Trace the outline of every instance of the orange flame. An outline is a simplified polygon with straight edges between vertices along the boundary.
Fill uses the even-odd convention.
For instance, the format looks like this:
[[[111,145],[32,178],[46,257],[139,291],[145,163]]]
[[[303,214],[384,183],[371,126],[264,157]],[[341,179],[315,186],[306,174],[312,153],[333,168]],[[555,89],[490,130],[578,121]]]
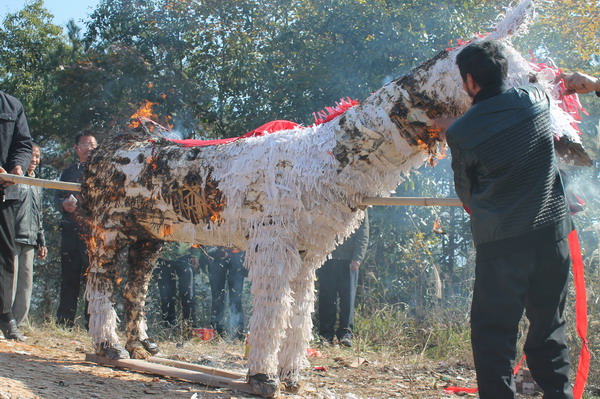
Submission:
[[[213,213],[210,217],[210,219],[211,221],[216,223],[217,222],[220,220],[221,220],[221,215],[213,211]]]
[[[158,103],[145,100],[138,110],[130,117],[130,121],[129,128],[136,128],[140,127],[141,123],[139,118],[143,117],[152,120],[157,120],[158,116],[154,113],[153,109]],[[150,128],[151,132],[153,128],[152,125]]]
[[[426,131],[428,134],[430,139],[433,140],[439,140],[440,138],[441,129],[432,126],[428,126],[426,127]]]
[[[130,122],[128,126],[133,129],[139,128],[143,123],[141,119],[144,118],[150,120],[159,124],[166,128],[169,132],[173,127],[172,120],[172,116],[160,117],[154,112],[154,108],[160,103],[150,101],[148,100],[144,100],[144,103],[140,105],[139,109],[130,117]],[[148,123],[146,126],[149,131],[154,131],[155,125]],[[162,93],[161,98],[165,99],[167,95]]]
[[[436,234],[446,234],[442,226],[441,221],[438,216],[437,218],[435,219],[432,231]]]
[[[167,237],[172,236],[173,232],[173,227],[174,226],[165,224],[161,226],[161,233],[160,233],[162,237]]]
[[[428,163],[432,166],[435,166],[439,160],[444,158],[447,156],[447,152],[444,146],[438,143],[443,142],[442,129],[431,126],[424,127],[427,134],[427,142],[417,138],[417,145],[419,149],[425,152],[429,155]]]
[[[146,163],[151,166],[153,170],[157,170],[158,168],[157,163],[156,165],[155,160],[152,156],[148,156],[150,157],[146,158]]]
[[[171,117],[173,116],[168,116],[163,119],[165,119],[164,122],[169,130],[172,130],[174,125],[171,123],[173,118]]]

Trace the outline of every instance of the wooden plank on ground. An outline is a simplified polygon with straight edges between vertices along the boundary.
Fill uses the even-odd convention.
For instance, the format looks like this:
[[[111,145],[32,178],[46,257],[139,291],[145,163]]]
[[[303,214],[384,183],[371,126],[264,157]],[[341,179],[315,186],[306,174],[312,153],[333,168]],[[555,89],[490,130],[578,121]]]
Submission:
[[[196,364],[182,361],[175,360],[159,357],[151,357],[147,360],[152,363],[156,363],[188,370],[198,371],[204,373],[211,375],[216,375],[226,377],[233,379],[245,379],[246,375],[242,373],[235,372]]]
[[[220,375],[210,374],[202,372],[168,366],[137,359],[129,359],[113,360],[94,354],[87,353],[85,360],[87,361],[110,366],[129,369],[134,371],[147,373],[185,380],[198,383],[209,386],[229,388],[252,394],[253,392],[251,386],[243,381],[236,378],[231,378]]]

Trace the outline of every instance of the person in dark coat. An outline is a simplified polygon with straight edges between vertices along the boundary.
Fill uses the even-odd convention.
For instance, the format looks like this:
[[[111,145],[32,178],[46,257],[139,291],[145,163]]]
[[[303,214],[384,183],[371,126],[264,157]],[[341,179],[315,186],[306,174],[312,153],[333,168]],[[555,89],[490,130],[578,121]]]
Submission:
[[[565,399],[573,397],[569,376],[570,365],[563,314],[567,294],[570,263],[568,236],[573,228],[555,155],[550,113],[550,99],[542,89],[533,84],[509,89],[505,84],[508,67],[503,45],[496,41],[480,41],[465,47],[459,54],[456,60],[466,91],[474,102],[469,110],[448,128],[446,136],[451,153],[456,193],[470,213],[471,228],[476,249],[476,264],[474,290],[471,309],[471,338],[480,399],[515,399],[515,385],[513,371],[519,322],[524,311],[530,323],[524,349],[532,376],[544,392],[544,398]]]
[[[3,182],[0,188],[0,194],[3,198],[0,202],[0,329],[6,339],[22,341],[26,339],[18,329],[17,323],[12,313],[12,289],[14,281],[14,268],[15,246],[14,204],[18,197],[18,191],[15,186]],[[32,153],[32,141],[23,106],[17,99],[5,93],[0,90],[0,173],[9,173],[22,176],[30,164]]]
[[[57,322],[67,327],[74,327],[81,284],[83,279],[85,285],[84,274],[89,266],[87,247],[81,235],[85,226],[82,220],[77,218],[83,217],[81,211],[76,212],[79,202],[78,196],[66,191],[57,191],[54,200],[55,207],[62,214],[61,225],[61,278],[59,302],[57,313]],[[78,158],[78,162],[66,168],[61,174],[60,181],[82,183],[85,165],[92,150],[97,147],[96,138],[90,133],[86,132],[78,134],[75,138],[74,150]],[[85,315],[86,319],[89,317],[86,310]]]
[[[325,263],[317,272],[319,284],[318,299],[318,314],[319,334],[323,344],[333,344],[334,337],[337,336],[339,343],[348,347],[352,346],[354,322],[354,311],[359,269],[366,254],[369,241],[369,222],[368,213],[365,211],[365,217],[359,228],[342,244],[337,247]],[[339,321],[337,329],[335,328],[337,313],[339,297]]]
[[[29,311],[33,286],[33,271],[34,259],[36,252],[39,259],[44,259],[47,254],[43,226],[42,195],[42,188],[37,186],[19,184],[19,200],[15,205],[15,229],[16,233],[15,280],[13,287],[13,300],[12,311],[19,328],[23,324],[27,317]],[[35,171],[41,159],[41,151],[39,146],[33,142],[32,159],[26,174],[29,177],[35,177]]]

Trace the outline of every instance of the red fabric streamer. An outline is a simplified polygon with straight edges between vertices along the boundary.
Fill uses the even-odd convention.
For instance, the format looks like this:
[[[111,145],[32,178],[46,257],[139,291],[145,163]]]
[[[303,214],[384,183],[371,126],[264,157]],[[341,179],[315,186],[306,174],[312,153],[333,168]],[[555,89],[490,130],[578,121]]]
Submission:
[[[336,117],[342,114],[351,108],[358,104],[358,100],[354,100],[347,97],[337,102],[335,107],[327,107],[323,110],[313,113],[315,121],[315,125],[323,124],[330,121]]]
[[[574,399],[581,399],[589,372],[590,361],[591,355],[588,347],[587,334],[588,323],[587,308],[587,300],[584,273],[584,268],[580,245],[576,230],[573,230],[568,237],[573,269],[574,280],[576,296],[575,300],[576,320],[576,327],[577,333],[582,342],[574,387],[573,389]]]
[[[303,127],[301,125],[292,121],[282,120],[276,120],[267,123],[238,137],[209,140],[185,139],[183,140],[166,138],[171,142],[179,144],[183,147],[190,147],[205,146],[222,145],[231,143],[241,139],[260,136],[280,131]],[[358,104],[358,100],[354,100],[347,97],[337,102],[335,107],[327,107],[323,110],[313,114],[316,122],[313,126],[325,123],[344,113],[344,112]],[[149,122],[156,124],[156,122],[148,119]]]
[[[563,72],[561,69],[544,63],[538,63],[530,50],[531,60],[531,65],[536,72],[542,72],[542,71],[550,73],[554,78],[557,85],[559,100],[558,105],[561,109],[571,115],[575,121],[582,121],[581,113],[589,116],[589,114],[583,107],[579,100],[577,94],[564,95],[566,88],[563,78],[556,82],[556,80]],[[581,136],[582,134],[577,123],[574,122],[570,124]]]
[[[290,130],[301,126],[300,124],[285,120],[276,120],[267,123],[239,137],[221,139],[211,140],[201,140],[189,139],[185,140],[169,139],[171,141],[179,144],[185,147],[207,146],[227,144],[238,140],[253,137],[261,136],[283,130]]]
[[[445,388],[444,388],[446,393],[474,393],[478,392],[478,388],[453,387],[447,387]],[[513,375],[516,375],[520,369],[526,357],[524,354],[521,359],[518,363],[513,370]]]
[[[475,388],[471,388],[455,387],[451,387],[453,386],[444,388],[445,392],[448,393],[477,393],[479,389]]]
[[[470,43],[476,38],[473,39],[468,40],[458,39],[456,41],[457,45],[456,46],[452,46],[453,44],[453,40],[450,40],[448,44],[452,47],[450,47],[446,48],[447,53],[457,48]],[[475,33],[475,36],[478,38],[482,38],[486,36],[487,36],[487,34]]]
[[[523,355],[521,359],[518,363],[514,368],[513,371],[513,375],[515,375],[516,376],[520,369],[522,365],[526,358],[526,355]]]
[[[291,121],[283,120],[274,120],[263,125],[241,136],[240,138],[245,138],[261,136],[279,131],[285,130],[289,130],[302,126],[299,124]]]

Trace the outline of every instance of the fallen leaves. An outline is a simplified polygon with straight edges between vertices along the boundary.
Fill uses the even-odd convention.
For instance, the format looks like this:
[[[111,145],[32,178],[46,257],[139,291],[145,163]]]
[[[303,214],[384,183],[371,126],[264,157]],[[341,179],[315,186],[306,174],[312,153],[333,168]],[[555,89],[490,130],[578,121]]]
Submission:
[[[364,364],[368,364],[369,363],[367,359],[360,357],[356,357],[349,360],[343,357],[335,357],[334,360],[340,364],[344,366],[353,368],[357,368]]]

